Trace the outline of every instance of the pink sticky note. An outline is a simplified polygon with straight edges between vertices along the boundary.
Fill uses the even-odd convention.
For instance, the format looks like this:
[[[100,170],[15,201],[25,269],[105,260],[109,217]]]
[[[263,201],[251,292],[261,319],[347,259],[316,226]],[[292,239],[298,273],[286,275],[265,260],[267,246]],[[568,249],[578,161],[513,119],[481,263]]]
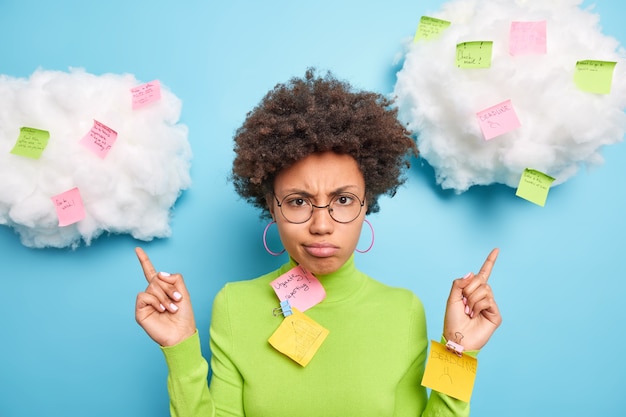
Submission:
[[[81,139],[80,143],[82,144],[92,151],[101,158],[105,158],[117,138],[117,132],[103,124],[95,120],[94,119],[94,124],[90,131]]]
[[[322,301],[326,295],[325,291],[319,280],[309,272],[300,266],[297,266],[274,280],[270,284],[274,290],[280,301],[289,300],[290,305],[301,311],[305,311]]]
[[[161,92],[160,83],[158,80],[154,80],[154,81],[135,87],[131,89],[132,97],[132,106],[133,110],[143,107],[147,105],[156,101],[160,100],[161,96]]]
[[[512,22],[510,27],[509,50],[511,56],[529,54],[547,54],[547,26],[546,21],[538,21],[536,22]]]
[[[59,222],[59,227],[67,226],[82,220],[85,216],[84,208],[81,196],[78,188],[74,188],[63,193],[56,195],[51,198],[55,206]]]
[[[484,110],[477,113],[477,115],[481,130],[484,136],[485,140],[489,140],[495,137],[503,134],[520,127],[521,125],[510,100],[508,100]]]

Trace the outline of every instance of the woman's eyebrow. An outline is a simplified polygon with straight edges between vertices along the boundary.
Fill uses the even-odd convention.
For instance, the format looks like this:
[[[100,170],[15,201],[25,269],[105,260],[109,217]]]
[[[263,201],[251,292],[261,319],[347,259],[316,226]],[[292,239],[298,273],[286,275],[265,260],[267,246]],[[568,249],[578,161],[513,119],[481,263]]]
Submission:
[[[330,196],[339,194],[343,192],[351,192],[358,191],[359,186],[355,185],[346,185],[337,188],[326,194]],[[298,194],[307,197],[315,197],[315,195],[303,189],[297,188],[289,188],[284,190],[285,195],[294,194]]]
[[[290,188],[283,190],[282,194],[285,196],[293,194],[297,194],[302,196],[305,197],[312,197],[313,195],[308,192],[298,188]]]
[[[334,195],[339,194],[343,192],[352,192],[354,193],[358,191],[359,189],[360,188],[356,185],[348,185],[337,188],[334,192],[333,192],[329,195]]]

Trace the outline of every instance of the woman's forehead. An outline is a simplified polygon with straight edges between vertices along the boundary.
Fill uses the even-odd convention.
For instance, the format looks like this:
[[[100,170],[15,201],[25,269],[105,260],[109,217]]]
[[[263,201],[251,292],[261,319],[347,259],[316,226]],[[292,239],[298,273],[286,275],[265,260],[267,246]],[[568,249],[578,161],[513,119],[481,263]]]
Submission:
[[[364,189],[364,181],[363,176],[355,159],[349,155],[325,152],[310,155],[280,172],[275,179],[274,187],[275,191],[292,192],[306,192],[313,195],[320,194],[328,194],[343,191],[355,192]]]

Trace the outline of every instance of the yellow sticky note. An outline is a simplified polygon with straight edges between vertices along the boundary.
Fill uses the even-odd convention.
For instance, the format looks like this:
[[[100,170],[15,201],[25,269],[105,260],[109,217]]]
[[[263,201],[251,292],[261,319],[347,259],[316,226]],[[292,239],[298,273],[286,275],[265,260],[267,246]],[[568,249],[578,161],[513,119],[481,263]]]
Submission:
[[[268,341],[275,349],[289,357],[304,367],[309,363],[327,336],[329,331],[297,309],[292,307],[293,314],[285,317],[278,329],[272,335]]]
[[[39,159],[48,142],[50,135],[48,131],[27,127],[20,128],[20,133],[16,143],[10,153],[35,159]]]
[[[602,94],[609,94],[611,89],[614,68],[617,62],[586,60],[584,61],[578,61],[576,64],[576,69],[574,75],[574,80],[576,85],[580,90],[593,93]]]
[[[554,178],[541,172],[532,169],[526,168],[523,173],[516,192],[516,196],[523,198],[533,203],[544,207],[551,184],[555,179]]]
[[[460,68],[489,68],[491,64],[493,41],[472,41],[470,42],[465,42],[457,44],[456,51],[456,65]]]
[[[431,348],[424,375],[422,381],[422,385],[452,397],[467,402],[471,401],[470,400],[475,381],[477,366],[477,359],[466,354],[459,356],[455,353],[450,351],[443,345],[435,341],[431,341]]]
[[[426,16],[422,16],[418,25],[414,38],[414,42],[421,40],[428,40],[433,39],[439,36],[451,23],[448,21]]]

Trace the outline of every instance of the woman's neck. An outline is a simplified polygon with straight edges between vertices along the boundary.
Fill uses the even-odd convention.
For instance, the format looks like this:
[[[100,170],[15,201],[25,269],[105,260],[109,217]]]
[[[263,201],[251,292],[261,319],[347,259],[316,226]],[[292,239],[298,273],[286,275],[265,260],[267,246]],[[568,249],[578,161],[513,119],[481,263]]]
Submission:
[[[331,273],[320,275],[315,275],[325,289],[326,295],[325,303],[341,301],[351,296],[359,289],[365,280],[365,275],[355,268],[354,255],[352,255],[339,269]],[[290,259],[291,268],[297,265],[294,259]]]

